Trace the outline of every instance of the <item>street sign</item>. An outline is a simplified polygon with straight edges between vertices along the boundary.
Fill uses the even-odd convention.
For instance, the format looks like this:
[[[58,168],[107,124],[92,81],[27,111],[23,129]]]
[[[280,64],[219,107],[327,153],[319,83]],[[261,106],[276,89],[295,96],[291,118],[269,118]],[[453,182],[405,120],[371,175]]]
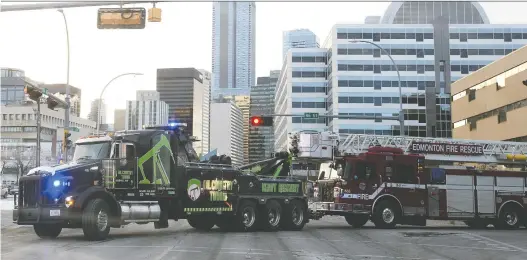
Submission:
[[[319,118],[319,113],[304,113],[304,118],[309,119],[315,119]]]
[[[77,127],[68,127],[68,130],[76,132],[79,132],[79,128]]]
[[[45,96],[46,94],[47,96],[48,90],[47,88],[43,88],[42,91],[42,92]]]

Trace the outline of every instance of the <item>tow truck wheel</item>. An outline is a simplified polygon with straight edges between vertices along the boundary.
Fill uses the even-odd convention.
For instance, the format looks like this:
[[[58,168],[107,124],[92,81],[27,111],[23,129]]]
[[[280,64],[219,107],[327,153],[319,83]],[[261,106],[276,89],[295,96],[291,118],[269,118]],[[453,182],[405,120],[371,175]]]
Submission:
[[[377,228],[383,228],[388,229],[395,228],[400,215],[399,211],[393,203],[389,201],[383,201],[376,205],[372,217],[373,222]]]
[[[278,201],[274,200],[269,200],[266,204],[263,211],[261,213],[260,220],[262,223],[262,228],[266,231],[273,231],[277,230],[280,226],[280,223],[282,215],[282,207]]]
[[[288,204],[286,204],[282,220],[281,221],[281,225],[284,230],[297,231],[302,230],[306,223],[307,219],[306,209],[303,203],[298,200],[293,200]]]
[[[82,227],[84,235],[88,240],[102,240],[106,239],[108,235],[110,230],[109,219],[111,215],[109,207],[107,203],[102,199],[97,198],[88,202],[88,205],[84,209],[82,215]]]
[[[49,239],[58,237],[62,230],[62,227],[58,225],[50,224],[36,224],[33,226],[36,234],[41,238],[47,238]]]
[[[369,216],[365,215],[346,215],[345,218],[348,224],[355,228],[359,228],[364,226],[368,221],[369,220]]]
[[[239,225],[239,229],[242,231],[253,231],[256,229],[258,221],[258,211],[256,203],[252,201],[248,200],[245,200],[241,202],[241,203],[237,213],[237,224]]]
[[[516,206],[506,205],[501,211],[499,217],[497,221],[497,227],[500,229],[517,229],[520,227],[521,221],[521,212]]]
[[[189,216],[187,220],[190,226],[198,230],[203,231],[208,231],[212,229],[213,226],[214,228],[215,222],[206,215],[197,215],[195,216]]]

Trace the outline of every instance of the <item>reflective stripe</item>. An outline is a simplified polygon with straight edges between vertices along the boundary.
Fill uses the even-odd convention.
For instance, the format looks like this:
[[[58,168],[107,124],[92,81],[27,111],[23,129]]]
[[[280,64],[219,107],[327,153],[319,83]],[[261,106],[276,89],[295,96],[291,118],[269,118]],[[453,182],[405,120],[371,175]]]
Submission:
[[[184,212],[211,212],[228,211],[232,211],[232,208],[226,207],[219,207],[215,208],[184,208]]]

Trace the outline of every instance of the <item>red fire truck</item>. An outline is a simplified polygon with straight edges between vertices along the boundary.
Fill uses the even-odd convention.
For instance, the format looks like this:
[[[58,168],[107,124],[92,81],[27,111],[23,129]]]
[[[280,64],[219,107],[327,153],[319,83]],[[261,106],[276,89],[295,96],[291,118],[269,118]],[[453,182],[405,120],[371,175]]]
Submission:
[[[471,227],[482,228],[491,224],[497,228],[514,229],[527,224],[527,143],[482,141],[394,136],[351,135],[338,145],[338,155],[333,154],[334,167],[339,172],[337,178],[329,179],[319,178],[314,185],[314,197],[310,207],[313,219],[318,219],[325,215],[335,215],[344,216],[347,222],[354,227],[361,227],[370,219],[378,228],[394,228],[397,224],[425,226],[427,220],[461,220]],[[306,137],[302,139],[312,141],[305,149],[299,148],[301,157],[308,158],[314,147],[321,147],[329,144],[319,140],[317,145],[312,142],[318,138]],[[486,168],[474,167],[475,164],[488,166]],[[465,163],[474,163],[469,167]]]

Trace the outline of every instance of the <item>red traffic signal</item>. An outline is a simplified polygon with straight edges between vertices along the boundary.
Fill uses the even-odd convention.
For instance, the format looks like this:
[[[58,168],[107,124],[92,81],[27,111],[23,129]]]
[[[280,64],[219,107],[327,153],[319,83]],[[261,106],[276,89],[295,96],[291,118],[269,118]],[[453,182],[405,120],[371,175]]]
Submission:
[[[273,124],[273,118],[271,117],[253,116],[250,118],[250,122],[251,126],[272,126]]]

